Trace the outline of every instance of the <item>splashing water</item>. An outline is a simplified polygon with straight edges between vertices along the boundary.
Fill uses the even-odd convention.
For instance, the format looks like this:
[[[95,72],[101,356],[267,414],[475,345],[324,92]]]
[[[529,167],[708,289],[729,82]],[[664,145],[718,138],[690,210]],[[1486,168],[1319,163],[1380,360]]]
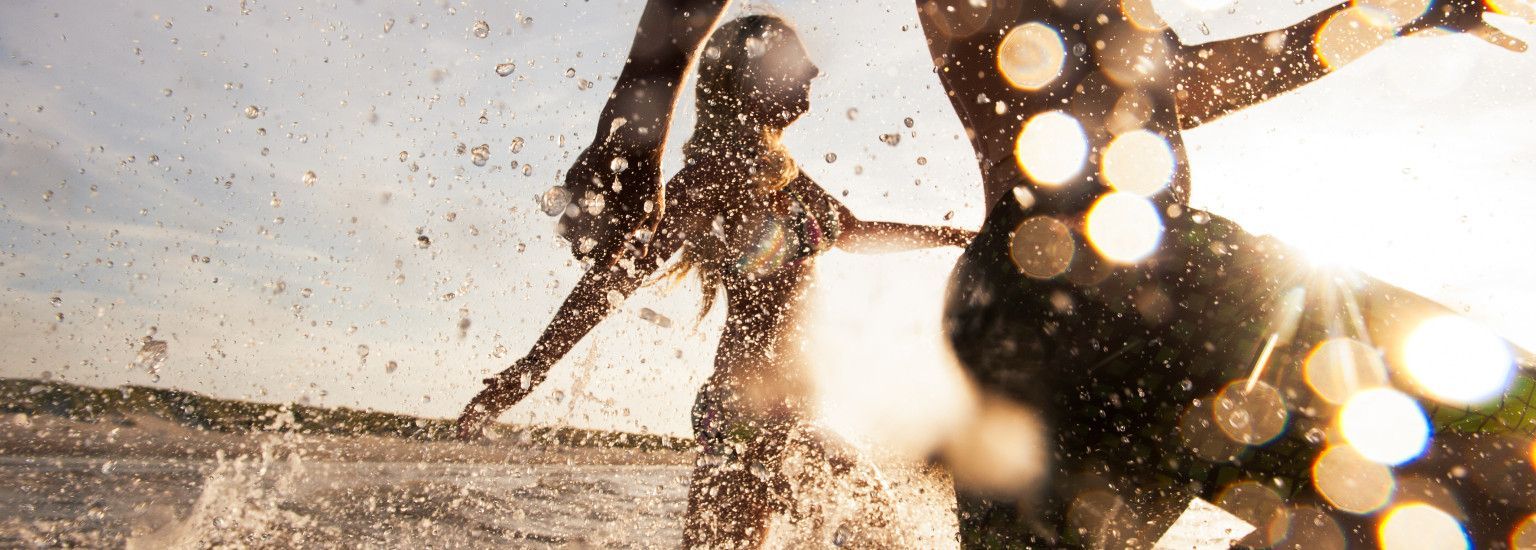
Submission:
[[[141,369],[151,374],[155,381],[159,381],[159,371],[168,357],[168,343],[163,340],[154,339],[152,331],[151,334],[143,337],[133,365],[134,368]]]

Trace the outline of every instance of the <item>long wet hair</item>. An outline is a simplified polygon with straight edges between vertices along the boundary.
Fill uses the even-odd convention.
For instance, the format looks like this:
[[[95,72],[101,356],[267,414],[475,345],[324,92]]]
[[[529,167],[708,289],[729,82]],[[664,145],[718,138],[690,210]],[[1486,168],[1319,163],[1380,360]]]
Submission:
[[[758,14],[745,16],[723,24],[713,32],[699,59],[696,92],[697,119],[693,133],[682,147],[686,165],[708,163],[708,181],[689,181],[687,185],[716,187],[744,184],[751,193],[771,193],[782,189],[798,176],[799,168],[781,141],[782,131],[792,121],[762,113],[753,102],[764,100],[755,93],[765,54],[789,41],[798,40],[798,35],[788,21],[773,15]],[[707,315],[723,282],[722,266],[715,265],[718,259],[700,251],[696,242],[684,246],[678,261],[658,278],[681,277],[697,267],[703,288],[703,300],[698,319]]]

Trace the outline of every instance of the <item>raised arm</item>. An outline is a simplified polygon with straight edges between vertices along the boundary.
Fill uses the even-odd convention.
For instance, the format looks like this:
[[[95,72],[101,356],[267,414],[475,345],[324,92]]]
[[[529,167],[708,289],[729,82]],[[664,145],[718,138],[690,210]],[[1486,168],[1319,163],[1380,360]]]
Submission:
[[[1468,33],[1511,51],[1524,52],[1526,45],[1488,25],[1482,19],[1484,12],[1495,11],[1482,0],[1435,0],[1424,13],[1411,21],[1394,26],[1381,11],[1369,11],[1350,2],[1332,7],[1288,28],[1262,34],[1192,46],[1177,46],[1174,64],[1178,69],[1176,94],[1180,127],[1191,128],[1312,82],[1386,42],[1394,35],[1405,35],[1428,29]],[[1178,44],[1177,37],[1170,36],[1168,43]]]
[[[856,253],[883,253],[946,246],[965,247],[975,235],[974,231],[948,227],[920,225],[897,222],[868,221],[858,218],[848,208],[802,172],[790,185],[796,193],[818,203],[823,203],[837,212],[841,230],[836,242],[837,248]]]
[[[629,55],[599,119],[593,140],[569,169],[564,184],[574,201],[588,201],[588,193],[603,196],[604,208],[597,214],[589,214],[581,207],[574,217],[561,217],[561,234],[570,241],[576,257],[596,259],[599,265],[612,265],[621,255],[625,239],[635,229],[644,226],[654,231],[663,213],[664,197],[660,183],[662,154],[679,89],[698,50],[731,0],[648,0],[636,31]],[[595,32],[605,32],[609,29],[591,29]]]

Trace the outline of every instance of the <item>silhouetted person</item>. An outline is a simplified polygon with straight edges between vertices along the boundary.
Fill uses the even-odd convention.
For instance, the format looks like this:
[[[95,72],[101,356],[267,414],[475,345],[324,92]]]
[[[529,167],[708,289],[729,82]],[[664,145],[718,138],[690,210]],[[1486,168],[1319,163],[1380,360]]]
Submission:
[[[816,256],[834,246],[859,252],[965,245],[974,233],[957,229],[860,220],[801,171],[779,140],[784,129],[808,110],[810,81],[818,74],[793,29],[779,18],[757,15],[734,20],[717,29],[699,63],[697,126],[684,148],[686,166],[668,182],[667,211],[654,234],[638,234],[635,242],[650,250],[643,258],[624,257],[611,270],[596,266],[584,275],[528,355],[490,380],[459,418],[460,435],[473,438],[486,423],[523,398],[545,379],[549,369],[668,258],[679,257],[671,269],[678,276],[697,269],[704,283],[704,312],[710,308],[718,289],[725,292],[728,309],[712,375],[698,394],[692,414],[693,430],[703,454],[693,475],[684,540],[686,547],[760,547],[771,512],[790,496],[780,462],[792,430],[806,430],[811,394],[797,355],[804,338],[801,324]],[[606,206],[591,199],[594,195],[581,195],[573,205],[598,215]],[[850,457],[828,457],[845,463],[834,469],[847,470]]]

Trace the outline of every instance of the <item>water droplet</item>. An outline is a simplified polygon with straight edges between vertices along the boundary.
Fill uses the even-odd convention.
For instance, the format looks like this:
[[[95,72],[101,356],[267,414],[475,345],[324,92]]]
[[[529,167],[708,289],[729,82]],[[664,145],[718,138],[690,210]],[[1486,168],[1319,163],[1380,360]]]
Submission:
[[[472,163],[476,166],[485,166],[488,161],[490,153],[488,144],[481,144],[471,149]]]
[[[428,248],[431,244],[431,240],[428,236],[424,235],[419,235],[416,239],[418,248],[424,249]]]
[[[917,158],[917,164],[921,166],[927,164],[927,160],[926,157],[921,156]]]
[[[567,78],[573,78],[576,74],[575,68],[567,68],[564,72],[564,76]]]
[[[639,315],[641,319],[663,328],[670,328],[672,325],[672,320],[666,316],[659,313],[649,308],[641,308]]]
[[[400,162],[407,162],[409,155],[407,151],[403,150],[399,152],[398,157]]]
[[[1242,429],[1249,425],[1250,421],[1250,414],[1247,410],[1241,409],[1232,411],[1232,412],[1228,417],[1228,422],[1233,428]]]
[[[765,54],[767,49],[767,42],[762,38],[751,36],[746,39],[743,43],[744,48],[749,58],[758,58]]]
[[[313,171],[306,171],[301,178],[303,182],[306,187],[310,187],[314,186],[318,179],[316,173]]]
[[[907,116],[903,121],[904,126],[908,128],[914,127],[915,122],[913,118]]]
[[[1305,432],[1304,437],[1308,442],[1314,445],[1320,445],[1324,443],[1326,439],[1325,433],[1321,429],[1313,427]]]
[[[166,88],[162,90],[162,95],[165,97],[171,97],[174,93],[172,89],[168,88]]]
[[[900,143],[901,139],[901,135],[898,133],[888,133],[880,135],[879,139],[880,141],[894,147]]]
[[[838,547],[841,547],[847,544],[851,538],[851,534],[846,525],[839,525],[833,537],[833,544]]]
[[[306,287],[301,290],[300,293],[302,297],[307,298],[311,297],[313,293],[312,289]]]
[[[521,137],[515,137],[511,142],[509,148],[511,153],[515,154],[518,153],[522,150],[524,143],[524,139]]]
[[[145,370],[153,376],[158,376],[158,371],[168,357],[168,345],[166,341],[152,338],[157,328],[151,327],[150,335],[144,336],[141,340],[141,346],[135,357],[134,366]]]
[[[584,196],[582,201],[586,211],[590,214],[595,216],[601,214],[605,207],[606,202],[604,196],[600,193],[596,193],[589,191]]]
[[[495,66],[495,72],[498,76],[505,77],[510,76],[516,68],[515,63],[511,62],[507,62],[503,63],[500,63]]]
[[[248,105],[244,111],[246,118],[251,119],[256,119],[262,114],[262,110],[258,107],[254,105]]]
[[[397,361],[391,360],[386,363],[385,369],[386,373],[392,373],[396,371],[399,366]]]
[[[629,168],[629,163],[625,157],[614,157],[610,163],[610,170],[616,174],[623,172]]]
[[[849,108],[846,112],[846,116],[848,120],[852,121],[857,119],[859,112],[857,108]]]
[[[547,215],[552,217],[557,216],[564,212],[566,207],[571,201],[571,193],[562,186],[553,186],[539,197],[540,209]]]
[[[835,153],[830,152],[826,153],[824,158],[827,163],[835,163],[838,157]]]
[[[483,39],[489,36],[490,28],[489,24],[486,21],[480,20],[473,23],[472,31],[475,37]]]

